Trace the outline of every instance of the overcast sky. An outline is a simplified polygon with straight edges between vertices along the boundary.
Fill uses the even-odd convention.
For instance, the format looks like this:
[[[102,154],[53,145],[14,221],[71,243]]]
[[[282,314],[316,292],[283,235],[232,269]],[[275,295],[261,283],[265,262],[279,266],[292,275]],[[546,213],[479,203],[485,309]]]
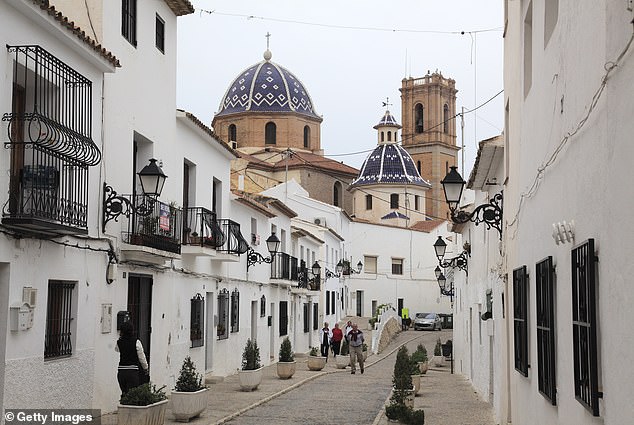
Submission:
[[[503,0],[395,0],[391,1],[359,0],[336,1],[272,0],[194,0],[195,14],[179,18],[178,43],[178,107],[190,111],[209,126],[229,85],[242,70],[262,60],[266,45],[265,33],[269,32],[272,61],[286,68],[297,76],[308,90],[318,114],[323,116],[321,127],[321,145],[327,156],[359,168],[368,153],[340,156],[335,155],[371,150],[376,146],[376,132],[373,128],[385,111],[382,102],[389,96],[392,112],[401,124],[400,88],[403,77],[423,77],[429,71],[441,71],[444,76],[455,79],[458,91],[456,109],[472,109],[491,98],[503,88],[502,50]],[[503,126],[503,94],[465,118],[465,180],[471,171],[477,150],[477,142],[501,133]],[[461,141],[460,124],[458,120],[458,145]],[[388,31],[339,27],[388,29]]]

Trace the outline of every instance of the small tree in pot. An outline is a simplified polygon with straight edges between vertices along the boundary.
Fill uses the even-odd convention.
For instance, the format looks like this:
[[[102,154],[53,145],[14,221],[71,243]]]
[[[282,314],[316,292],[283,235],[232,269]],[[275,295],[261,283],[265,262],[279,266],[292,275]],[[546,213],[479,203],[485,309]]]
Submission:
[[[327,358],[321,356],[318,347],[310,347],[309,356],[307,360],[307,365],[309,370],[316,371],[322,370],[326,364]]]
[[[202,383],[203,375],[197,372],[195,365],[188,355],[184,360],[174,390],[171,394],[172,411],[177,421],[187,421],[199,415],[204,411],[208,404],[207,389]]]
[[[123,395],[118,406],[118,411],[117,420],[119,425],[160,425],[164,423],[165,419],[165,412],[168,400],[164,391],[165,386],[157,389],[155,385],[147,383],[131,389]]]
[[[248,339],[242,354],[242,370],[239,371],[240,384],[243,391],[251,391],[257,389],[261,381],[262,375],[262,369],[260,361],[260,354],[257,342],[250,339]]]
[[[279,360],[277,364],[277,370],[278,376],[282,379],[288,379],[292,377],[295,372],[296,368],[296,363],[294,360],[294,352],[293,354],[291,343],[288,337],[285,337],[281,344],[279,352]]]

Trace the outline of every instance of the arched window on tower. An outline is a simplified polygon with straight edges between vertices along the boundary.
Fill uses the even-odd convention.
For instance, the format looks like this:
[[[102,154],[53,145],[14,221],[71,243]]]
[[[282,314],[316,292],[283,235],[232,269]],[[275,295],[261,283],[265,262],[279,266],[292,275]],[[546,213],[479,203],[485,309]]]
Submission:
[[[304,147],[306,148],[310,148],[310,129],[308,125],[307,125],[305,126],[304,127]]]
[[[336,206],[341,207],[342,205],[342,187],[341,183],[337,181],[334,185],[333,190],[333,205]]]
[[[414,121],[415,125],[415,133],[422,133],[424,130],[424,108],[422,104],[419,103],[415,105],[415,117]]]
[[[417,168],[419,175],[422,175],[421,168],[421,161],[419,161],[421,160],[417,161]]]
[[[381,131],[380,136],[381,142],[384,142],[385,136],[383,131]]]
[[[391,131],[388,131],[387,134],[387,141],[391,141],[391,133],[392,135]]]
[[[443,110],[443,129],[444,133],[448,133],[449,125],[449,109],[447,104],[445,104]]]
[[[237,141],[237,134],[236,136],[237,131],[235,123],[228,126],[228,142]]]
[[[265,144],[271,144],[275,145],[276,143],[276,126],[274,122],[268,122],[265,127]]]

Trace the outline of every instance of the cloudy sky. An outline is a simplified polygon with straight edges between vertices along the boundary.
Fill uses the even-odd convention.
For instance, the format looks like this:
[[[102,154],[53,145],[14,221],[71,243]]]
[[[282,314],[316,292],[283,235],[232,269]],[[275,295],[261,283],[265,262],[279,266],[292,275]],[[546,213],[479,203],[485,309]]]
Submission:
[[[296,0],[193,0],[197,13],[179,19],[178,107],[189,111],[209,125],[228,86],[242,70],[260,61],[266,48],[266,33],[270,32],[270,48],[274,61],[298,76],[311,96],[317,112],[323,116],[321,143],[326,155],[359,168],[368,153],[349,154],[371,150],[377,145],[374,126],[386,110],[381,104],[389,96],[392,114],[401,122],[400,88],[402,79],[411,76],[416,78],[437,70],[456,80],[458,112],[463,106],[467,111],[485,102],[502,90],[502,44],[503,0],[399,0],[387,1],[365,0],[314,1]],[[468,177],[477,151],[477,142],[500,133],[503,127],[503,95],[498,95],[493,101],[465,117],[465,172]],[[458,145],[462,138],[458,121]]]

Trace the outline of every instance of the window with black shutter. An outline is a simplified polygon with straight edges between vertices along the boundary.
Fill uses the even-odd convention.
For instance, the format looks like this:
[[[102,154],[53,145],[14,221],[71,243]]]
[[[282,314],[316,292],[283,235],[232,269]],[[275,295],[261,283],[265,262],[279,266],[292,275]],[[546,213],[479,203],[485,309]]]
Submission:
[[[234,333],[239,331],[239,302],[240,294],[236,288],[231,294],[231,332]]]
[[[165,22],[157,13],[156,17],[155,28],[155,39],[156,46],[160,52],[165,53]]]
[[[308,333],[310,330],[310,313],[309,304],[304,302],[303,307],[303,317],[304,333]]]
[[[336,312],[335,305],[335,291],[331,291],[331,310],[332,314],[335,314]]]
[[[266,315],[266,298],[263,294],[260,301],[260,317],[265,317]]]
[[[596,274],[595,263],[598,259],[595,254],[593,238],[588,240],[572,250],[572,302],[574,373],[575,398],[595,416],[599,416],[599,398],[602,398],[602,392],[598,392],[598,364],[597,341],[596,304]]]
[[[51,280],[48,284],[48,293],[46,319],[45,348],[44,359],[50,359],[71,356],[73,352],[72,329],[72,324],[74,308],[73,303],[73,291],[76,283],[72,282]]]
[[[330,291],[326,291],[326,299],[325,297],[326,303],[326,310],[325,314],[328,315],[330,314]]]
[[[314,303],[316,304],[313,304],[313,330],[315,330],[319,329],[319,320],[318,311],[319,313],[318,307],[318,303]]]
[[[217,299],[218,301],[218,314],[217,335],[218,339],[227,339],[229,334],[228,330],[229,322],[229,293],[227,289],[224,289],[219,292]]]
[[[191,314],[190,319],[190,335],[191,347],[199,347],[204,345],[204,332],[203,334],[204,326],[203,322],[204,306],[204,300],[201,294],[197,293],[190,301]]]
[[[527,315],[528,289],[528,275],[526,265],[513,270],[513,288],[514,310],[514,359],[515,369],[519,371],[523,376],[528,376],[528,319]]]
[[[279,332],[280,336],[284,336],[288,334],[288,302],[286,301],[280,301],[280,313],[279,328]]]
[[[136,30],[137,8],[137,0],[122,0],[122,23],[121,28],[122,36],[132,44],[135,48],[137,44]]]
[[[551,401],[552,405],[556,405],[556,380],[555,345],[554,286],[554,269],[552,259],[550,256],[536,264],[536,275],[535,279],[536,289],[536,310],[537,340],[538,374],[538,389],[545,397]]]

